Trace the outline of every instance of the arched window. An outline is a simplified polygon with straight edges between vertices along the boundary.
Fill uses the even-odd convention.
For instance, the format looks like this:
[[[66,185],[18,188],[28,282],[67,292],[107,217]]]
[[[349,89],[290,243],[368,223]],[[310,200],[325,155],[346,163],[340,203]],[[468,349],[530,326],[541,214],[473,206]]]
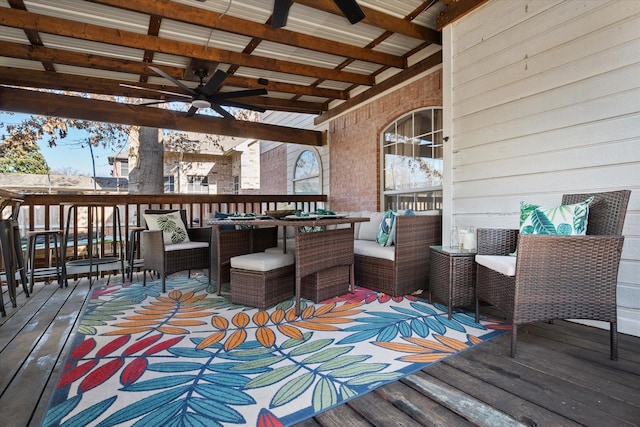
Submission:
[[[442,115],[442,108],[434,107],[415,111],[391,123],[384,131],[381,138],[381,146],[383,162],[383,209],[409,209],[418,210],[441,209],[442,191],[443,156]]]
[[[320,163],[318,157],[314,151],[306,150],[301,153],[296,162],[293,181],[293,190],[294,194],[321,194],[322,183],[321,185]]]

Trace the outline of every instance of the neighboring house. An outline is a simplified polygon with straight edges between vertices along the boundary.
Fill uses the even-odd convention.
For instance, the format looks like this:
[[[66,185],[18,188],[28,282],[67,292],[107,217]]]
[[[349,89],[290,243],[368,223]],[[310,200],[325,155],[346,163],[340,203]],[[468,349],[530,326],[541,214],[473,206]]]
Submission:
[[[260,190],[260,159],[259,146],[255,140],[240,140],[235,138],[192,133],[187,134],[187,142],[181,146],[169,143],[159,130],[164,149],[163,161],[164,193],[215,194],[254,194]],[[109,162],[112,166],[112,174],[117,177],[129,177],[129,173],[135,166],[138,145],[137,134],[129,137],[130,150],[109,157]],[[136,184],[132,181],[132,187]]]
[[[93,177],[49,174],[22,174],[13,173],[9,174],[0,174],[0,188],[18,193],[40,194],[73,193],[83,193],[87,194],[96,192],[105,193],[118,193],[127,192],[128,182],[127,178],[117,177],[96,177],[95,184]]]

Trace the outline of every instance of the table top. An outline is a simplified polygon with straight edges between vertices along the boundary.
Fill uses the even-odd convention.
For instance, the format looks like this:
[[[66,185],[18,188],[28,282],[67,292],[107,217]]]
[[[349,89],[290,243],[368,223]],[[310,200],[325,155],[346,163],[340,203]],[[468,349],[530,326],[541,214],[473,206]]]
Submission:
[[[350,223],[366,222],[369,221],[369,217],[350,217],[346,216],[341,218],[315,218],[299,217],[295,219],[284,219],[262,218],[261,217],[244,219],[216,219],[207,221],[207,225],[214,225],[218,226],[227,225],[270,226],[317,226],[336,225]]]
[[[435,246],[430,246],[430,249],[447,255],[454,256],[473,256],[477,254],[477,251],[475,250],[460,249],[457,247]]]

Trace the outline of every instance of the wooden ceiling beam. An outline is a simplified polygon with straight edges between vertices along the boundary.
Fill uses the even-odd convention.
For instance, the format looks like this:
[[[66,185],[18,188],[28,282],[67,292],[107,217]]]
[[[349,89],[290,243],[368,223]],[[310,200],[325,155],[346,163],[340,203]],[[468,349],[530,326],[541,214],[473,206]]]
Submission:
[[[39,46],[32,46],[7,41],[0,44],[0,56],[44,62],[49,62],[67,65],[142,75],[156,75],[153,71],[149,69],[147,63],[134,61],[91,54],[87,54]],[[287,93],[333,99],[348,99],[348,93],[345,91],[271,81],[266,85],[260,85],[257,80],[239,76],[228,76],[225,80],[225,85],[243,88],[260,88],[264,87],[268,90]],[[163,70],[176,79],[183,79],[184,68],[179,67],[161,66]],[[156,85],[144,83],[137,83],[137,85],[151,89],[179,91],[175,86]]]
[[[149,99],[172,99],[169,95],[163,96],[155,92],[146,92],[142,90],[119,86],[121,81],[91,77],[87,77],[16,68],[0,67],[0,80],[3,84],[24,87],[30,87],[42,89],[52,89],[82,93],[89,93],[99,95],[108,95],[132,98]],[[255,97],[257,105],[268,109],[303,113],[316,114],[326,110],[326,103],[279,99],[274,99]],[[175,91],[173,86],[169,87],[137,83],[136,86],[153,86],[160,90],[171,90]]]
[[[88,0],[92,2],[141,13],[157,15],[169,19],[250,37],[335,55],[347,57],[398,68],[406,68],[406,62],[402,57],[372,50],[364,50],[358,46],[337,42],[332,40],[315,37],[283,29],[273,29],[270,25],[262,24],[228,15],[224,15],[211,11],[166,0],[156,0],[152,2],[145,0]]]
[[[388,31],[404,35],[409,37],[427,41],[438,45],[442,45],[441,33],[426,27],[412,23],[400,18],[380,12],[380,11],[362,6],[360,6],[366,17],[360,22],[375,26]],[[292,0],[296,3],[327,12],[342,16],[342,13],[333,0]]]
[[[201,115],[186,117],[181,113],[161,109],[72,96],[5,87],[0,86],[0,110],[103,122],[212,134],[315,146],[326,145],[326,136],[324,132],[273,125],[264,123],[225,119]]]
[[[371,86],[375,83],[371,76],[362,74],[297,63],[218,49],[191,43],[165,39],[157,37],[49,16],[13,9],[5,9],[0,16],[0,25],[30,30],[85,40],[163,53],[243,66],[284,73]]]
[[[436,20],[437,29],[441,30],[447,25],[457,20],[479,7],[489,0],[440,0],[448,5],[443,11],[442,10]]]

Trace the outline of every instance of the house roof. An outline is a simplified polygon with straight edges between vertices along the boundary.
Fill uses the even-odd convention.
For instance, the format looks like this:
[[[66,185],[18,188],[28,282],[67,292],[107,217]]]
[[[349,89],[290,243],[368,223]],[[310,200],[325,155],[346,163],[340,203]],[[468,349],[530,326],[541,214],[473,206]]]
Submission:
[[[232,99],[268,110],[317,114],[320,120],[325,120],[441,63],[441,34],[437,29],[487,0],[357,0],[365,18],[352,25],[332,0],[296,0],[291,3],[285,27],[273,28],[274,8],[274,2],[263,0],[91,0],[0,0],[0,79],[5,85],[75,92],[147,100],[178,100],[188,106],[192,96],[173,82],[195,89],[199,81],[196,70],[206,70],[205,83],[218,69],[228,74],[219,87],[222,98],[232,91],[265,88],[269,94]],[[57,97],[55,114],[96,115],[97,120],[126,122],[130,117],[156,114],[158,108],[132,106],[128,109],[112,109],[110,104],[84,104],[74,113],[74,100]],[[0,87],[6,97],[0,97],[0,109],[45,114],[43,102],[31,101],[30,94],[18,89]],[[155,67],[174,81],[164,77],[150,67]],[[104,120],[107,108],[114,116]]]

